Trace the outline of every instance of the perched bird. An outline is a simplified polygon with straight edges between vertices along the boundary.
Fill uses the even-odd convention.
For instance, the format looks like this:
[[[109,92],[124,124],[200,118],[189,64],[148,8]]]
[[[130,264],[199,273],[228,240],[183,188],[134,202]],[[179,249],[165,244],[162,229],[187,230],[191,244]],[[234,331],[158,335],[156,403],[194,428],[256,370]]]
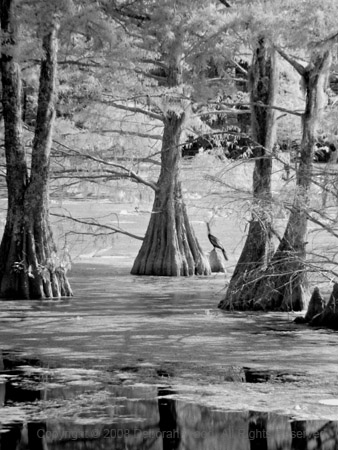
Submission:
[[[207,227],[208,231],[208,237],[210,242],[216,250],[216,248],[219,248],[221,250],[226,261],[227,260],[228,260],[225,250],[222,244],[219,239],[211,234],[210,226],[209,222],[206,222]]]

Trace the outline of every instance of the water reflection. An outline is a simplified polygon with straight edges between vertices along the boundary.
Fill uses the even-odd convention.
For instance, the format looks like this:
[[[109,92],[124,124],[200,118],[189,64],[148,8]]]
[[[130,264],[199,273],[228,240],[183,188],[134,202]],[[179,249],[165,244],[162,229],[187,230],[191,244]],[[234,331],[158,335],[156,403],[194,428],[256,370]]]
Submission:
[[[311,421],[305,422],[291,422],[284,418],[277,418],[264,413],[224,413],[212,411],[208,413],[196,405],[186,405],[170,400],[166,403],[177,416],[177,422],[173,423],[170,417],[168,424],[164,421],[168,414],[167,410],[161,418],[161,408],[156,411],[158,419],[155,423],[145,417],[142,422],[129,420],[125,421],[117,418],[115,423],[95,425],[56,421],[21,423],[12,424],[7,430],[2,429],[0,448],[6,450],[17,450],[26,448],[37,450],[89,450],[93,449],[112,450],[128,449],[153,450],[202,450],[250,450],[254,449],[281,450],[333,450],[337,448],[337,423]],[[155,411],[149,411],[152,417]],[[184,411],[184,417],[179,416]]]
[[[156,403],[148,403],[147,408],[143,408],[145,415],[141,422],[136,418],[115,417],[111,423],[97,424],[55,421],[20,423],[13,423],[7,427],[2,426],[0,449],[15,450],[26,448],[37,450],[71,450],[110,449],[179,450],[198,449],[259,450],[306,450],[333,450],[337,448],[337,423],[312,421],[304,422],[290,422],[287,418],[279,417],[264,413],[226,413],[219,411],[209,411],[197,405],[190,405],[168,399],[165,404],[161,401],[156,409]]]
[[[177,420],[182,436],[179,450],[190,449],[198,450],[203,449],[256,450],[333,450],[338,448],[338,422],[326,421],[292,421],[288,417],[270,413],[248,411],[250,412],[227,412],[214,410],[198,405],[185,404],[180,402],[176,402]]]
[[[54,371],[45,372],[40,368],[16,368],[11,366],[11,370],[1,372],[2,380],[0,395],[3,406],[0,410],[0,450],[7,450],[118,450],[122,449],[137,450],[325,450],[338,449],[338,422],[326,421],[295,421],[286,416],[254,411],[228,412],[190,403],[177,399],[170,387],[157,387],[153,385],[124,386],[123,384],[105,385],[101,397],[89,396],[98,389],[85,383],[60,385],[61,375]],[[12,412],[16,407],[26,411],[30,405],[47,405],[60,398],[55,414],[41,408],[45,414],[45,420],[39,419],[31,413],[25,421],[22,414],[16,417]],[[75,405],[70,412],[69,405]]]
[[[249,416],[248,425],[248,435],[250,443],[250,450],[268,450],[267,435],[267,430],[268,414],[262,414],[258,415],[253,413]]]
[[[162,446],[163,450],[175,450],[179,449],[181,440],[180,433],[180,428],[178,422],[176,407],[176,402],[173,398],[168,398],[165,396],[172,394],[172,391],[165,389],[159,389],[158,392],[159,397],[158,401],[159,421],[159,429],[162,439]]]

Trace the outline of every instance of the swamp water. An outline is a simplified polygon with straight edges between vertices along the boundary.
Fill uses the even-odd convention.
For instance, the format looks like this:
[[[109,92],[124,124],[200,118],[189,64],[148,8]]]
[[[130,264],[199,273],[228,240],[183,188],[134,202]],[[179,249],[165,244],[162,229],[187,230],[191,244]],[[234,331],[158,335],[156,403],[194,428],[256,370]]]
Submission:
[[[168,385],[129,384],[128,378],[96,370],[45,368],[38,359],[30,358],[19,359],[20,353],[14,354],[4,351],[0,376],[0,449],[5,450],[29,449],[34,450],[146,449],[153,450],[199,449],[256,450],[333,450],[338,448],[338,421],[324,420],[296,420],[285,415],[254,411],[226,411],[185,401],[183,391],[179,395]]]
[[[71,280],[76,296],[72,299],[58,301],[0,302],[0,345],[2,349],[0,364],[0,450],[106,450],[122,449],[185,450],[332,450],[338,448],[337,363],[336,353],[338,334],[321,330],[312,330],[295,325],[291,316],[284,314],[256,314],[226,313],[217,310],[216,305],[224,284],[224,276],[176,280],[158,277],[133,277],[129,275],[130,260],[114,259],[105,264],[82,263],[74,266]]]

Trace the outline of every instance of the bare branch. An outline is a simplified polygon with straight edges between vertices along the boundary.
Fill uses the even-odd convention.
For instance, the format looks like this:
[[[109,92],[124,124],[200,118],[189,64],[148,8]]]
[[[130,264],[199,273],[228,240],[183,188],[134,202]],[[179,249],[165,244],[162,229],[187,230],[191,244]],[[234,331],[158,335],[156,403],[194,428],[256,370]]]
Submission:
[[[145,138],[155,140],[162,140],[162,135],[155,135],[144,133],[137,132],[131,131],[127,131],[115,129],[108,129],[106,130],[97,130],[101,133],[114,133],[127,136],[137,136],[143,138]]]
[[[303,116],[303,112],[299,112],[280,107],[268,105],[266,105],[262,103],[252,103],[252,105],[268,109],[271,109],[279,111],[284,113],[301,117]]]
[[[248,71],[243,68],[238,62],[232,59],[231,60],[232,64],[236,66],[244,75],[248,75]],[[242,80],[245,81],[247,80]]]
[[[84,180],[88,181],[98,179],[103,179],[107,180],[112,179],[116,180],[124,176],[118,176],[117,172],[115,178],[114,176],[113,178],[111,174],[110,175],[106,174],[100,175],[89,175],[77,176],[72,174],[68,175],[59,175],[51,176],[51,179],[65,179],[63,178],[71,179]],[[124,177],[128,178],[127,177],[126,174]]]
[[[143,58],[139,60],[141,61],[140,62],[148,64],[152,64],[162,68],[166,70],[167,69],[167,65],[162,62],[162,61],[154,59],[147,58]]]
[[[120,164],[115,163],[108,161],[102,159],[85,153],[80,152],[74,149],[71,149],[65,145],[61,143],[53,140],[58,144],[76,154],[86,158],[108,166],[111,166],[122,170],[127,172],[129,178],[133,179],[138,182],[152,188],[156,192],[158,188],[155,182],[147,181],[142,177],[132,170]],[[126,174],[121,174],[121,177],[126,176]]]
[[[293,67],[301,76],[304,76],[306,72],[306,68],[293,58],[287,54],[280,48],[278,46],[274,45],[275,50]]]
[[[147,14],[139,14],[135,12],[133,7],[129,8],[129,5],[120,7],[113,5],[110,10],[107,10],[107,12],[114,13],[121,17],[122,18],[126,18],[133,19],[137,21],[142,23],[142,22],[151,20],[151,16]],[[113,14],[112,13],[112,17],[115,18]]]
[[[224,103],[221,105],[228,106],[229,106],[229,109],[217,110],[208,111],[200,113],[195,114],[194,117],[197,117],[205,115],[214,114],[247,114],[251,111],[240,109],[230,107],[235,105],[228,103]],[[279,111],[284,113],[293,115],[301,117],[303,116],[303,113],[292,110],[289,110],[285,108],[274,106],[268,105],[261,103],[252,103],[252,105],[268,109],[271,109]],[[242,103],[244,104],[239,104],[242,106],[250,106],[250,103]]]
[[[167,78],[165,77],[160,76],[152,74],[152,73],[144,71],[144,70],[139,69],[135,69],[135,73],[142,75],[146,76],[145,77],[154,79],[158,81],[159,82],[167,82]]]
[[[228,8],[232,7],[231,6],[231,4],[226,0],[219,0],[220,2],[221,3]]]
[[[69,66],[74,65],[79,67],[92,68],[111,68],[111,66],[109,65],[104,65],[100,62],[97,62],[93,61],[89,63],[87,62],[78,61],[74,60],[61,60],[63,61],[58,61],[58,65],[67,65]]]
[[[108,101],[110,102],[106,102],[106,103],[119,109],[125,110],[130,112],[139,113],[146,115],[156,120],[164,121],[164,117],[161,115],[145,109],[138,107],[133,107],[119,104],[112,101]]]
[[[329,36],[319,41],[312,42],[312,45],[319,47],[327,44],[331,44],[331,45],[337,42],[338,38],[338,32],[335,32]]]
[[[247,114],[250,112],[247,110],[236,109],[228,108],[230,109],[214,110],[208,111],[195,114],[194,115],[193,117],[199,117],[207,115],[220,114],[239,114],[237,115],[243,114]]]
[[[148,163],[159,166],[162,164],[158,161],[151,158],[156,157],[154,156],[160,155],[160,151],[152,154],[147,157],[141,158],[132,157],[114,156],[114,160],[122,162],[139,163]],[[75,153],[75,156],[73,157],[86,158],[88,157],[84,154],[80,153],[81,152],[76,153],[77,151],[55,140],[52,141],[68,151],[57,149],[54,147],[52,148],[53,152],[52,157],[57,158],[64,157],[64,155],[69,155],[69,152]],[[112,149],[106,149],[107,152],[114,151],[113,147]],[[81,169],[75,169],[78,171]],[[64,172],[64,169],[61,171]]]
[[[306,212],[306,214],[309,220],[314,223],[318,225],[323,229],[325,230],[330,234],[338,238],[338,233],[334,231],[334,229],[320,220],[313,217],[310,213]]]
[[[93,221],[84,220],[72,217],[73,216],[63,214],[53,213],[49,213],[53,216],[71,220],[75,222],[89,226],[93,226],[106,229],[116,233],[120,233],[139,240],[143,240],[144,238],[142,237],[126,231],[119,228],[103,224],[97,223]]]

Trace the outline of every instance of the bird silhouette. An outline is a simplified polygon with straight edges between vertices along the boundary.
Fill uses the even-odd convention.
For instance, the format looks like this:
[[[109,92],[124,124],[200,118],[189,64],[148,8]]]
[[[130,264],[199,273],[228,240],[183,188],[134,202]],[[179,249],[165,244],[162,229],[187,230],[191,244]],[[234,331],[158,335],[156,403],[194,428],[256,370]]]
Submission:
[[[222,244],[218,238],[211,234],[210,226],[209,222],[206,222],[207,227],[208,231],[208,237],[210,242],[216,250],[216,248],[219,248],[221,250],[226,261],[227,260],[228,260],[225,250]]]

